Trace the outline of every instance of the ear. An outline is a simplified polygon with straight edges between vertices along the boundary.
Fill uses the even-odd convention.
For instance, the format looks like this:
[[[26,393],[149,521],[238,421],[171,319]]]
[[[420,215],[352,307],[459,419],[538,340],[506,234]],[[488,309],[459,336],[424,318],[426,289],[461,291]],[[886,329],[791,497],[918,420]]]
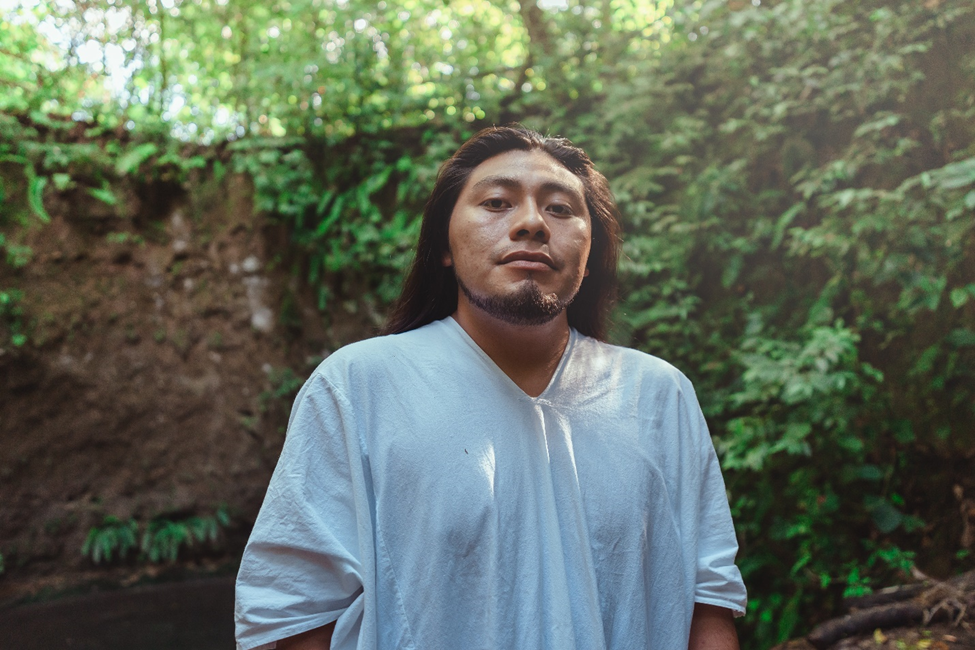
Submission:
[[[450,252],[451,251],[447,251],[443,254],[442,263],[444,267],[452,267],[453,265],[452,256]]]
[[[587,267],[586,266],[584,273],[584,277],[588,277],[590,273],[590,269]]]

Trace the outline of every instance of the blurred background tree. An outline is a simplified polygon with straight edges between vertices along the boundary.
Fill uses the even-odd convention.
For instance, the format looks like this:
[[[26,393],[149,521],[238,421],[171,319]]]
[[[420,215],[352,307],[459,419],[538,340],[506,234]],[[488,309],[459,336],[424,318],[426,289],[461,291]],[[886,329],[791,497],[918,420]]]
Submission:
[[[836,609],[841,598],[904,579],[912,565],[941,577],[974,566],[957,500],[975,490],[975,8],[969,0],[699,0],[692,2],[620,0],[461,0],[231,2],[227,0],[14,2],[0,21],[0,176],[6,189],[2,223],[44,216],[43,197],[73,183],[104,192],[118,178],[187,162],[188,144],[229,146],[232,168],[252,178],[257,208],[288,226],[296,276],[316,289],[322,309],[353,281],[379,309],[395,296],[415,238],[419,213],[440,161],[477,128],[516,120],[548,133],[565,134],[587,149],[612,182],[626,227],[623,286],[613,339],[673,361],[695,381],[722,460],[741,542],[740,564],[752,597],[742,633],[747,647],[763,647],[801,632]],[[65,148],[67,131],[81,124],[98,149]],[[200,154],[209,173],[223,174],[223,164]],[[7,262],[16,263],[18,248],[6,242]]]

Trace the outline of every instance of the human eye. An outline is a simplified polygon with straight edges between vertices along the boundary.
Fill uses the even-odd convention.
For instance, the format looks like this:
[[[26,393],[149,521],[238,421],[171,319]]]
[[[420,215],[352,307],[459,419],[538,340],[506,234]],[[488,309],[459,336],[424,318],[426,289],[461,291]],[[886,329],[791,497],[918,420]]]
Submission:
[[[563,203],[553,203],[548,207],[548,211],[557,216],[570,216],[573,214],[573,210],[571,206],[567,204]]]
[[[495,197],[496,198],[489,198],[481,202],[481,206],[482,206],[490,210],[503,210],[507,206],[507,202],[504,199]]]

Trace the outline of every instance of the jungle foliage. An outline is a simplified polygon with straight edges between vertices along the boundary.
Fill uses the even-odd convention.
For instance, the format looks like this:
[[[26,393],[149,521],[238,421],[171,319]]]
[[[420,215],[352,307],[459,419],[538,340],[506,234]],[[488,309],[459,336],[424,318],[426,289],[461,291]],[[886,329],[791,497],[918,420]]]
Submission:
[[[623,286],[613,339],[672,361],[694,380],[722,459],[741,542],[740,564],[751,594],[742,636],[755,648],[795,635],[835,608],[840,598],[900,579],[913,563],[942,576],[973,566],[969,549],[963,547],[956,495],[975,490],[975,9],[968,0],[701,1],[680,5],[619,0],[550,2],[298,0],[268,3],[115,0],[99,10],[81,3],[24,9],[0,22],[0,85],[0,172],[6,197],[0,220],[45,220],[44,197],[78,190],[111,204],[117,185],[160,174],[179,182],[196,167],[208,174],[241,173],[253,179],[256,208],[289,226],[295,273],[319,291],[320,306],[360,291],[379,308],[395,296],[438,163],[478,127],[515,119],[550,133],[564,133],[588,150],[611,181],[625,222]],[[10,291],[0,302],[11,336],[27,337]],[[230,140],[228,165],[192,144]],[[9,263],[29,263],[29,252],[0,239]],[[109,83],[110,59],[129,73]]]
[[[195,544],[218,547],[222,541],[222,530],[230,524],[230,516],[226,506],[219,506],[212,514],[188,516],[178,519],[160,515],[145,523],[140,545],[137,541],[140,524],[133,518],[122,520],[112,515],[106,516],[100,525],[91,527],[80,552],[96,564],[125,560],[129,552],[137,548],[141,550],[140,559],[153,563],[175,562],[181,553]]]

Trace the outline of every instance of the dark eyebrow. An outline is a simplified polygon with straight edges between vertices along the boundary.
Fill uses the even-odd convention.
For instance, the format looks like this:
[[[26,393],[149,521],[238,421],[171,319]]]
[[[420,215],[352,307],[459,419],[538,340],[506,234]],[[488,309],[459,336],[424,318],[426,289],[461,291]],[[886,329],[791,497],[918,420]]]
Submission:
[[[498,186],[510,189],[520,189],[523,185],[517,178],[509,176],[499,175],[491,175],[480,180],[471,187],[471,191],[474,192],[487,187]],[[581,204],[585,203],[584,198],[577,190],[565,184],[555,181],[548,181],[542,184],[541,189],[546,192],[553,193],[559,192],[568,194]]]

